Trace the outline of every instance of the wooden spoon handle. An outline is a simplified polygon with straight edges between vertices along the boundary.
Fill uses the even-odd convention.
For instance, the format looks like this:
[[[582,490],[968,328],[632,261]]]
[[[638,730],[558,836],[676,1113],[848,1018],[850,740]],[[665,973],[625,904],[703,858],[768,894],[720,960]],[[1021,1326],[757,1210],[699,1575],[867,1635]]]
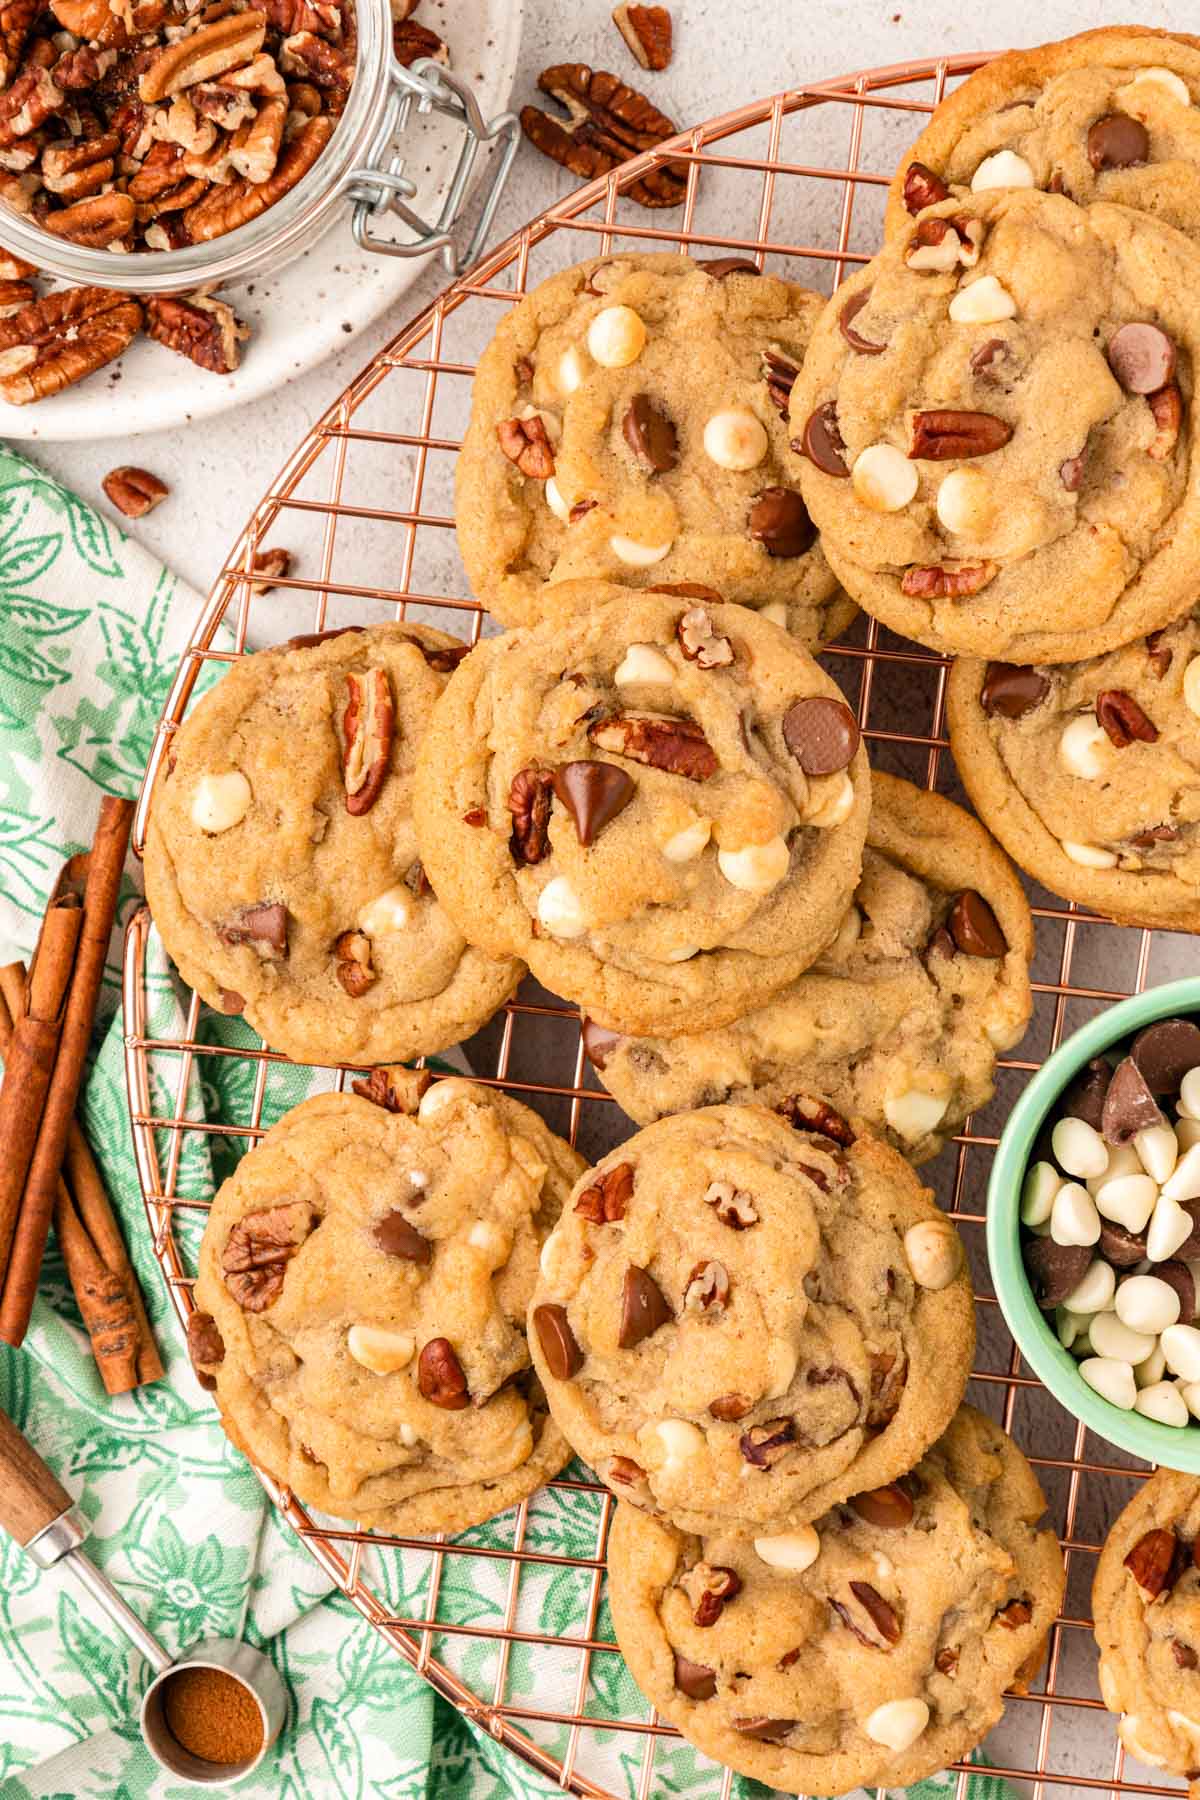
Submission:
[[[73,1506],[73,1499],[7,1416],[0,1411],[0,1523],[18,1545],[23,1548],[42,1531]]]

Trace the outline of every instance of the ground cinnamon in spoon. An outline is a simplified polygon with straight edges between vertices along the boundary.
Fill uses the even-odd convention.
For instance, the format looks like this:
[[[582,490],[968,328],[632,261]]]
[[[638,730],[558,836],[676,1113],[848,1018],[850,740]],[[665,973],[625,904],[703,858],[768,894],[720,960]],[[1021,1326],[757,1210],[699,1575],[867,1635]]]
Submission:
[[[235,1765],[251,1761],[263,1747],[262,1715],[254,1698],[241,1681],[221,1670],[197,1666],[184,1666],[163,1685],[163,1708],[166,1725],[180,1746],[203,1761],[223,1765]]]

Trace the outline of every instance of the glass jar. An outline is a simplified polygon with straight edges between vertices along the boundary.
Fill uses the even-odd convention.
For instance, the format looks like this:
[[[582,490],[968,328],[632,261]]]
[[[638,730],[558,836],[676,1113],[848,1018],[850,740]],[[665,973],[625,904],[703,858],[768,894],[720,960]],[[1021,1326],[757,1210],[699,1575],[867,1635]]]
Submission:
[[[404,68],[393,56],[390,0],[356,0],[358,34],[355,76],[344,110],[326,148],[299,183],[259,216],[214,240],[173,250],[122,253],[79,245],[45,231],[33,220],[0,203],[0,245],[61,280],[142,295],[175,295],[196,289],[239,284],[282,267],[305,251],[351,207],[354,236],[359,245],[381,254],[411,257],[437,250],[451,275],[470,265],[480,253],[518,145],[519,122],[512,112],[485,121],[468,86],[429,58]],[[420,113],[438,111],[458,121],[464,136],[456,167],[437,220],[430,225],[408,205],[417,189],[403,174],[402,135],[413,107]],[[500,147],[470,240],[460,253],[453,239],[479,148],[497,140]],[[417,233],[414,241],[400,243],[374,235],[371,223],[391,210]]]

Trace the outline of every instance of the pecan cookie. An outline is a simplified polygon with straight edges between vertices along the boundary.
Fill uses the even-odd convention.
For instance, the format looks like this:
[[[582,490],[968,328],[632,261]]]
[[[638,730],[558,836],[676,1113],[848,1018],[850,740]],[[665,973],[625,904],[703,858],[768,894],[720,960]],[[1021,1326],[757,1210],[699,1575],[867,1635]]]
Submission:
[[[892,1486],[863,1493],[811,1524],[776,1536],[689,1535],[625,1505],[618,1507],[608,1549],[609,1589],[618,1642],[635,1679],[657,1711],[704,1753],[774,1789],[813,1795],[902,1788],[965,1757],[1002,1715],[1005,1688],[1023,1692],[1037,1669],[1066,1584],[1063,1560],[1052,1531],[1036,1529],[1046,1503],[1030,1466],[1012,1440],[985,1416],[964,1405],[911,1473]]]
[[[868,771],[857,722],[836,688],[798,643],[744,607],[630,593],[599,583],[578,583],[564,619],[479,643],[451,678],[421,750],[414,803],[422,862],[467,940],[501,955],[526,957],[541,982],[618,1030],[675,1031],[731,1020],[793,979],[835,935],[858,877],[870,798]]]
[[[416,752],[448,673],[465,651],[461,641],[427,627],[407,623],[324,635],[240,658],[221,683],[198,703],[175,737],[154,792],[146,845],[145,888],[163,942],[185,978],[209,1004],[227,1013],[243,1013],[270,1045],[298,1059],[371,1063],[435,1052],[474,1032],[516,988],[523,966],[467,945],[434,894],[419,860],[410,809]]]
[[[497,1092],[454,1078],[419,1091],[428,1080],[405,1070],[376,1069],[355,1094],[327,1094],[306,1101],[280,1119],[216,1195],[202,1244],[188,1348],[202,1381],[214,1390],[225,1430],[235,1445],[312,1507],[373,1529],[417,1533],[463,1530],[526,1497],[560,1469],[569,1454],[530,1368],[524,1314],[536,1278],[538,1249],[584,1164],[532,1111]]]
[[[1191,1800],[1200,1798],[1200,1480],[1161,1469],[1143,1484],[1112,1526],[1097,1565],[1093,1589],[1094,1629],[1100,1652],[1099,1677],[1101,1695],[1109,1710],[1120,1715],[1119,1735],[1128,1753],[1142,1763],[1188,1777]]]
[[[819,1097],[863,1122],[917,1164],[936,1154],[968,1115],[991,1098],[996,1053],[1019,1042],[1032,1007],[1028,967],[1033,948],[1033,926],[1023,891],[1002,853],[974,819],[944,798],[874,770],[872,809],[860,883],[838,936],[813,967],[771,1001],[725,1028],[670,1038],[622,1037],[586,1021],[584,1045],[605,1086],[638,1124],[719,1101],[763,1104],[791,1119],[802,1100]]]
[[[1066,666],[1013,665],[961,658],[952,668],[948,692],[949,730],[955,758],[976,809],[1017,862],[1053,891],[1126,924],[1200,931],[1200,607],[1173,625],[1104,656]]]
[[[645,254],[593,260],[551,277],[510,312],[478,365],[471,420],[457,467],[457,537],[473,590],[506,624],[536,623],[551,603],[547,585],[578,577],[601,577],[635,587],[702,583],[708,594],[762,608],[811,646],[842,632],[856,611],[830,572],[787,464],[787,398],[822,303],[817,295],[731,258],[704,265],[673,254]]]
[[[575,1449],[619,1495],[694,1532],[784,1530],[817,1516],[852,1493],[897,1479],[945,1428],[962,1398],[974,1345],[974,1309],[961,1241],[902,1157],[819,1102],[789,1125],[761,1107],[712,1107],[660,1121],[638,1133],[581,1179],[541,1254],[542,1273],[530,1312],[530,1346],[555,1419]]]
[[[1049,45],[1006,53],[980,69],[939,105],[930,123],[901,161],[890,190],[885,229],[889,238],[905,235],[915,215],[941,200],[999,187],[1032,188],[1063,194],[1084,206],[1100,199],[1138,208],[1196,236],[1200,228],[1200,39],[1138,26],[1114,26],[1092,30]]]
[[[933,207],[834,295],[820,322],[790,402],[803,493],[835,572],[859,602],[892,629],[944,652],[1058,663],[1113,648],[1180,616],[1193,599],[1200,544],[1200,482],[1192,377],[1200,324],[1193,298],[1200,275],[1200,247],[1148,215],[1101,203],[1084,210],[1058,195],[1011,191],[977,193]]]

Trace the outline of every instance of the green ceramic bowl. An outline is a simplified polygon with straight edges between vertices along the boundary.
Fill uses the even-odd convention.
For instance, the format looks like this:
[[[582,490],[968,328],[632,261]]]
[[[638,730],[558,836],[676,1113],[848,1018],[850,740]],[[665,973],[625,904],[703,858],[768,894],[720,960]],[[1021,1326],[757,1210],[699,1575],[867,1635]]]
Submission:
[[[1113,1005],[1074,1033],[1050,1058],[1024,1089],[1004,1128],[990,1178],[988,1194],[987,1251],[996,1294],[1004,1316],[1023,1357],[1058,1401],[1095,1433],[1134,1456],[1189,1474],[1200,1474],[1200,1421],[1176,1429],[1111,1405],[1083,1381],[1074,1358],[1059,1344],[1055,1331],[1034,1300],[1021,1257],[1019,1208],[1022,1185],[1039,1130],[1053,1113],[1063,1091],[1089,1060],[1129,1041],[1143,1027],[1172,1015],[1200,1017],[1200,978],[1184,978]]]

